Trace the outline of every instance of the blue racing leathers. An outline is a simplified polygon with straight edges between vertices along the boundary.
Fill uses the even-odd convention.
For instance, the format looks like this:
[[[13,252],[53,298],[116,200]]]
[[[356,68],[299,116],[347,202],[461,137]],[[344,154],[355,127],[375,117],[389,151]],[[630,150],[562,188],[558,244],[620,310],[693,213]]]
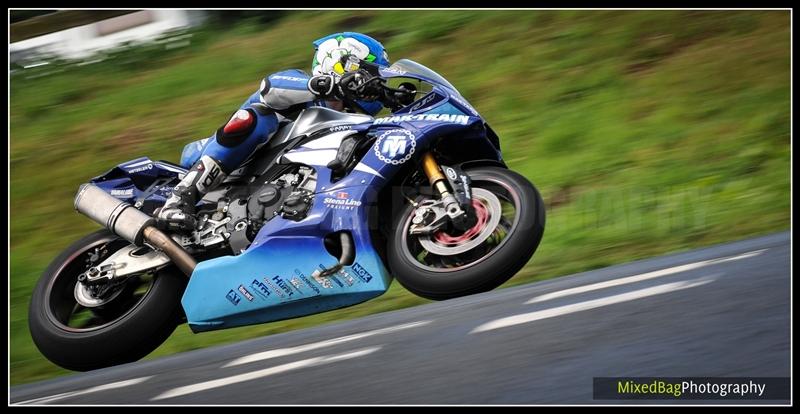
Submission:
[[[245,101],[227,124],[219,129],[210,137],[186,145],[183,150],[180,164],[188,169],[203,156],[210,156],[221,166],[227,175],[235,170],[261,146],[267,142],[277,129],[281,121],[287,118],[293,119],[301,110],[311,106],[326,106],[323,100],[315,100],[316,96],[308,90],[309,75],[298,69],[276,72],[264,78],[261,83],[260,88]],[[376,113],[383,107],[377,101],[366,104],[362,103],[362,107],[372,114]],[[237,121],[237,117],[242,118],[250,116],[254,119],[252,125],[230,126]],[[248,111],[247,115],[239,111]]]
[[[240,167],[248,158],[274,134],[283,119],[293,119],[305,108],[316,105],[325,106],[325,101],[315,100],[316,96],[308,88],[309,76],[301,70],[287,70],[270,75],[264,78],[259,89],[247,99],[231,117],[226,124],[219,128],[211,137],[191,143],[184,148],[181,158],[181,165],[189,170],[173,189],[172,193],[158,213],[157,222],[160,227],[177,231],[189,231],[196,228],[198,223],[194,214],[196,201],[220,184],[229,175]],[[363,109],[373,114],[378,112],[383,106],[377,102],[361,104]]]

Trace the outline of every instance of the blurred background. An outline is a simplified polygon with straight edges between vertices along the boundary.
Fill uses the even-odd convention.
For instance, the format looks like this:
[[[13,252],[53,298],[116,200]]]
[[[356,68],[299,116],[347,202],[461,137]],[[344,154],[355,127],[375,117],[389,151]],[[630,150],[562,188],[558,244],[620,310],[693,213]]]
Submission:
[[[547,203],[547,223],[541,246],[527,266],[504,286],[510,286],[790,228],[790,11],[332,11],[252,11],[108,10],[100,11],[10,10],[10,381],[19,384],[70,373],[48,362],[33,345],[27,326],[28,300],[39,275],[60,251],[98,226],[73,210],[73,198],[78,185],[122,162],[142,156],[178,162],[184,144],[211,135],[258,86],[264,75],[291,67],[310,71],[314,40],[336,31],[358,31],[375,37],[387,47],[391,61],[407,57],[435,69],[457,87],[498,133],[507,164],[537,185]],[[384,296],[354,307],[298,319],[195,335],[183,324],[150,358],[425,303],[395,283]]]

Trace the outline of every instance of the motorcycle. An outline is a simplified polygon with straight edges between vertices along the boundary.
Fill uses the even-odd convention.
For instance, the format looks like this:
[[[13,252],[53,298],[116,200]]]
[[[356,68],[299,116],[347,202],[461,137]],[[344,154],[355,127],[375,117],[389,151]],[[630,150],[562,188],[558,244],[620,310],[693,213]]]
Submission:
[[[205,195],[196,205],[197,225],[191,232],[168,234],[157,227],[153,218],[187,170],[178,164],[141,157],[121,164],[81,186],[75,198],[75,209],[105,227],[73,243],[47,267],[35,288],[30,302],[29,327],[36,346],[53,363],[71,370],[84,371],[135,361],[154,351],[184,321],[196,333],[294,318],[349,306],[375,298],[387,290],[394,277],[410,292],[428,299],[443,300],[492,290],[508,280],[528,262],[541,242],[545,221],[544,205],[538,190],[524,177],[506,168],[497,135],[448,80],[419,63],[403,58],[389,67],[372,67],[379,99],[391,113],[377,117],[316,107],[306,108],[293,120],[286,120],[275,134],[215,190]]]

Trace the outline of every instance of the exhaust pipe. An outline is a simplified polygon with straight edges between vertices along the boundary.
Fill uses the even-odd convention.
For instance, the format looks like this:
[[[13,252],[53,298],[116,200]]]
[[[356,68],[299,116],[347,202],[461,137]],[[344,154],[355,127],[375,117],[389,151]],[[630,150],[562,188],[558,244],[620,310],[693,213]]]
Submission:
[[[337,272],[345,266],[353,264],[355,253],[353,243],[348,232],[340,232],[341,253],[337,264],[329,268],[317,269],[312,274],[313,277],[327,277]]]
[[[153,246],[163,251],[175,264],[178,268],[188,276],[190,277],[196,265],[196,260],[170,237],[153,226],[148,226],[143,229],[144,238]]]
[[[155,227],[155,219],[130,205],[112,196],[93,184],[82,184],[75,198],[75,209],[110,230],[114,233],[137,246],[142,246],[145,240],[155,247],[163,251],[181,271],[190,277],[196,265],[196,260],[170,237]]]

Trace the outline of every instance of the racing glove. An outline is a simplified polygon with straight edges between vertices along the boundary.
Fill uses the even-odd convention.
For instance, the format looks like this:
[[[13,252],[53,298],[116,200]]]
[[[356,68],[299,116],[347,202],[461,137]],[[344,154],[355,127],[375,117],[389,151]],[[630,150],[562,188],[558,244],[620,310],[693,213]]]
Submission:
[[[307,86],[310,92],[320,98],[325,99],[337,96],[336,95],[335,90],[336,82],[333,76],[329,75],[317,75],[310,78]]]
[[[373,101],[377,99],[381,96],[382,90],[381,85],[385,79],[372,75],[363,69],[354,72],[350,72],[345,74],[338,83],[343,95],[357,99],[368,101]]]

